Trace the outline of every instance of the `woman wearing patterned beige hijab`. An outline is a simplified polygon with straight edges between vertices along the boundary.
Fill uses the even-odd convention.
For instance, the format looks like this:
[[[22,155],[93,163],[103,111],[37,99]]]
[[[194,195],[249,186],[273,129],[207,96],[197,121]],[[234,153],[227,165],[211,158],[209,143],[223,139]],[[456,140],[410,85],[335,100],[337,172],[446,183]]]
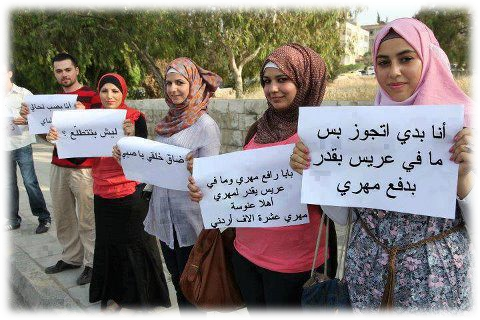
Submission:
[[[192,157],[204,157],[218,154],[220,149],[220,131],[218,125],[207,113],[207,109],[210,98],[221,83],[222,79],[214,73],[197,66],[194,62],[187,58],[177,58],[168,65],[166,70],[165,93],[165,100],[169,107],[168,113],[156,126],[156,141],[185,148],[192,150]],[[167,268],[171,275],[176,292],[178,304],[181,311],[192,306],[186,299],[182,293],[179,284],[179,280],[187,261],[191,250],[203,226],[199,205],[189,199],[188,192],[184,191],[172,190],[154,186],[147,216],[144,222],[146,232],[156,236],[160,241],[162,251]]]

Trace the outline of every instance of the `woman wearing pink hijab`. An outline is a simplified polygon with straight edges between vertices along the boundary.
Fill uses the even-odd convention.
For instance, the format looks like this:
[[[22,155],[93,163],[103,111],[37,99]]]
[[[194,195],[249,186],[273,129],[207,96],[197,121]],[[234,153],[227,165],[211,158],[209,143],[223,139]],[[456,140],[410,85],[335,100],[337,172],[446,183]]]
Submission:
[[[321,206],[327,215],[347,214],[349,209],[353,210],[357,218],[353,227],[347,254],[345,275],[354,309],[377,309],[389,308],[415,310],[464,310],[470,308],[471,290],[469,240],[464,222],[468,217],[468,202],[474,180],[471,130],[472,102],[456,84],[451,73],[448,59],[432,32],[426,25],[412,18],[402,18],[387,24],[377,36],[374,46],[373,55],[376,77],[380,87],[375,100],[375,105],[409,105],[464,104],[465,110],[464,129],[457,133],[450,151],[452,155],[451,160],[459,164],[456,219],[447,219],[366,208],[347,208]],[[301,174],[309,165],[308,148],[300,141],[296,146],[290,162],[292,168]],[[403,248],[397,251],[393,247]]]

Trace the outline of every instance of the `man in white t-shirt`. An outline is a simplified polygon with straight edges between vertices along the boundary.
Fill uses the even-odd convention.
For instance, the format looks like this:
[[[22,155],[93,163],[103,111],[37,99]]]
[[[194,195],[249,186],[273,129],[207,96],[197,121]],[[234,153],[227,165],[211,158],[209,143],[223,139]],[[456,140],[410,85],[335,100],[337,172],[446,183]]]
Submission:
[[[12,81],[13,74],[11,70],[6,70],[6,84],[4,100],[6,109],[5,112],[7,119],[7,130],[8,132],[6,141],[7,161],[9,169],[8,186],[8,190],[10,197],[9,215],[7,219],[6,230],[13,230],[19,228],[22,220],[19,214],[19,191],[17,183],[17,165],[19,167],[27,193],[32,214],[38,217],[39,224],[36,230],[37,234],[48,232],[51,222],[50,213],[47,208],[35,171],[31,144],[36,142],[35,136],[29,134],[28,125],[22,125],[25,121],[20,115],[20,108],[25,96],[33,94],[29,90],[15,85]]]

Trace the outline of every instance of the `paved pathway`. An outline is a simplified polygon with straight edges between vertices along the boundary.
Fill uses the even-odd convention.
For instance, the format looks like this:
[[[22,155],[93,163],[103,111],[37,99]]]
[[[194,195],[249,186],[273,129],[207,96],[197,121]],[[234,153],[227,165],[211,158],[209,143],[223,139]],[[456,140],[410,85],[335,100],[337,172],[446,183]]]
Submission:
[[[83,269],[71,270],[48,276],[43,270],[60,259],[62,249],[56,238],[54,225],[47,233],[39,235],[35,234],[37,222],[31,213],[23,184],[19,180],[20,190],[20,210],[23,221],[20,229],[1,234],[2,248],[1,256],[2,276],[9,280],[12,287],[24,300],[37,317],[46,318],[95,318],[99,310],[99,303],[92,304],[88,302],[88,285],[78,286],[75,281]],[[49,209],[52,209],[49,186],[49,176],[52,147],[44,144],[35,144],[33,149],[37,175]],[[175,292],[170,276],[164,264],[172,304],[172,308],[156,308],[149,314],[147,318],[162,318],[167,319],[180,318]],[[209,312],[208,318],[232,319],[244,319],[249,318],[247,310],[243,309],[232,313],[226,314]],[[18,314],[14,318],[21,318],[23,314]],[[136,318],[141,318],[141,314],[137,313]],[[4,219],[2,215],[2,224]]]

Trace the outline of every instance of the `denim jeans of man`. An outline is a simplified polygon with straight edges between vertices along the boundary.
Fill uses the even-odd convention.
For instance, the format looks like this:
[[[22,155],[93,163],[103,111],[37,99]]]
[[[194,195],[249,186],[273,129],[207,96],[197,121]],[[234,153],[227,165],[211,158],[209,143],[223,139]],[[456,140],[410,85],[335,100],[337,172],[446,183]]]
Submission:
[[[19,215],[19,191],[17,183],[17,165],[19,166],[21,175],[26,189],[31,210],[34,216],[38,217],[39,222],[50,222],[51,220],[50,214],[46,206],[45,200],[39,185],[34,166],[32,150],[31,144],[24,147],[10,151],[8,151],[9,171],[10,176],[9,177],[8,187],[10,195],[10,213],[8,219],[10,224],[20,224],[22,219]]]

